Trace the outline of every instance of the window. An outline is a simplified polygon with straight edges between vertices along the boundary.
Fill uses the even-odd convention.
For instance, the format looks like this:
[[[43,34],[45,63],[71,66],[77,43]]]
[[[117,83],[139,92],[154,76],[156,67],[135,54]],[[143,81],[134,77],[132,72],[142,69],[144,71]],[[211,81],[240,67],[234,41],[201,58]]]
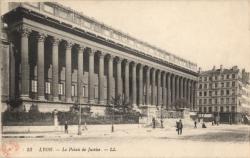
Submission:
[[[216,105],[218,101],[216,100],[218,99],[215,99],[215,103]]]
[[[221,90],[221,95],[224,95],[224,90]]]
[[[222,105],[220,108],[220,112],[223,112],[224,110]]]
[[[37,92],[37,81],[36,80],[32,80],[31,83],[32,84],[31,87],[31,91],[33,92]]]
[[[212,96],[212,91],[209,91],[209,96]]]
[[[212,81],[212,77],[209,77],[209,81]]]
[[[217,96],[217,91],[215,91],[215,96]]]
[[[58,90],[59,95],[63,95],[64,93],[64,87],[63,83],[60,83],[59,86],[59,90],[58,88],[59,92]]]
[[[235,74],[232,74],[232,78],[235,79]]]
[[[228,80],[230,76],[229,77],[229,73],[226,77],[227,77]]]
[[[205,106],[204,108],[204,113],[208,112],[207,111],[207,108]]]
[[[50,82],[46,82],[45,85],[45,92],[46,94],[50,94],[51,92]]]
[[[215,83],[215,88],[219,87],[218,86],[218,83]]]
[[[213,112],[212,111],[212,107],[209,107],[209,113]]]
[[[221,104],[224,104],[224,98],[221,98]]]
[[[232,104],[236,103],[235,102],[235,98],[232,98]]]
[[[209,103],[211,106],[212,102],[212,99],[209,99]]]
[[[235,87],[235,81],[232,82],[232,87]]]
[[[229,101],[229,98],[226,98],[226,102],[228,105]]]
[[[199,96],[202,96],[202,92],[199,92]]]
[[[82,89],[82,96],[85,97],[85,86],[83,86]]]
[[[219,79],[217,78],[219,77],[215,76],[215,80]]]
[[[204,84],[204,88],[207,89],[207,84]]]
[[[204,81],[207,81],[207,77],[204,77]]]
[[[235,89],[232,89],[232,95],[235,95]]]
[[[227,112],[229,112],[229,106],[227,106],[226,109]]]
[[[229,90],[226,90],[226,94],[229,95],[230,94]]]
[[[75,96],[75,85],[72,85],[71,91],[72,89],[71,93],[71,96]]]
[[[218,106],[214,107],[215,112],[219,111],[218,110],[218,107],[216,107]]]
[[[224,80],[224,75],[221,75],[221,80]]]
[[[199,99],[199,103],[201,106],[202,102],[202,99]]]
[[[229,84],[231,83],[227,82],[226,85],[226,87],[229,87]]]
[[[235,106],[232,106],[231,109],[231,111],[235,111]]]
[[[207,96],[207,92],[205,90],[204,92],[204,96]]]
[[[222,87],[224,87],[224,83],[222,81],[221,86]]]
[[[202,84],[199,84],[199,89],[202,89]]]
[[[212,88],[212,84],[210,82],[209,87],[211,90]]]
[[[199,81],[202,81],[202,77],[199,77]]]
[[[204,104],[207,104],[207,99],[204,99]]]

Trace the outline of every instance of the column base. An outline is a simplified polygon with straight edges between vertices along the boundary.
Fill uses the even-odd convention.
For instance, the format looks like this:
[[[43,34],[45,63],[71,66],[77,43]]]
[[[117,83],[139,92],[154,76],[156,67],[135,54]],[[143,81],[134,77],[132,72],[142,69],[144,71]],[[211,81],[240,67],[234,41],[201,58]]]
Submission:
[[[104,105],[104,101],[99,101],[99,104]]]
[[[72,99],[71,98],[67,98],[65,99],[67,103],[72,103]]]
[[[30,99],[29,95],[25,95],[27,94],[23,95],[25,94],[21,95],[20,94],[20,99],[25,100],[30,100]]]
[[[44,96],[38,96],[38,100],[45,101],[46,100]]]
[[[95,103],[93,99],[92,99],[87,102],[90,104],[94,104]]]
[[[59,97],[53,97],[53,101],[55,102],[59,102]]]

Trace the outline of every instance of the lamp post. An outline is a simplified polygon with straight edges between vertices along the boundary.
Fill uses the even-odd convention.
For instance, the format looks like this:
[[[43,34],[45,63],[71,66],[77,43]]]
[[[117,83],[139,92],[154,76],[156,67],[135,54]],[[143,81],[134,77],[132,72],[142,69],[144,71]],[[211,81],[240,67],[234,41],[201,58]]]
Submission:
[[[78,108],[79,106],[78,114],[79,118],[78,123],[78,135],[81,135],[82,134],[81,127],[81,105],[80,100],[79,98],[79,103]]]
[[[112,121],[111,128],[111,132],[114,132],[114,104],[112,104],[112,110],[113,108],[112,113]]]
[[[163,124],[162,111],[163,105],[161,105],[160,114],[161,121],[160,119],[161,123],[161,128],[163,128]]]

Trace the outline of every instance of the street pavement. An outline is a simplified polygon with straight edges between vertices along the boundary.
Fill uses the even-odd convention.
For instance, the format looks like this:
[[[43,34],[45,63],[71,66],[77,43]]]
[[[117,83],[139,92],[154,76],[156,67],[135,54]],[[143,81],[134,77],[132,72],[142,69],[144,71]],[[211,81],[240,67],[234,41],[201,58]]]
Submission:
[[[81,136],[77,136],[77,126],[71,128],[70,132],[66,134],[62,131],[38,133],[27,133],[26,138],[24,133],[20,134],[25,137],[9,137],[3,139],[3,143],[7,144],[13,142],[17,143],[18,150],[10,154],[13,157],[84,157],[217,157],[231,157],[229,158],[238,157],[250,157],[249,131],[250,126],[242,125],[227,125],[211,126],[211,124],[207,124],[207,128],[203,128],[199,125],[197,130],[190,126],[184,127],[182,135],[177,135],[177,133],[174,126],[168,126],[162,129],[160,128],[153,129],[149,127],[146,128],[138,125],[114,125],[115,131],[111,133],[111,125],[94,126],[87,126],[88,130],[83,130]],[[29,137],[27,136],[34,134],[34,137]],[[42,137],[35,137],[35,135],[39,135]],[[12,134],[12,136],[17,135],[19,134]]]

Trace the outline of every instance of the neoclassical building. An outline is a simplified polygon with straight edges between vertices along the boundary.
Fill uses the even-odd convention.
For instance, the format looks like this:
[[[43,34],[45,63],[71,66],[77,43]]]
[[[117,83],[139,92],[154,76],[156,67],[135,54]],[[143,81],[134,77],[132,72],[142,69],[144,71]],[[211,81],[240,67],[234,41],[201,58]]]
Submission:
[[[48,2],[41,3],[10,3],[10,11],[1,17],[5,24],[4,29],[7,35],[7,40],[2,41],[2,48],[9,59],[3,60],[5,67],[8,71],[2,71],[4,78],[8,84],[3,84],[2,88],[3,90],[2,97],[3,101],[10,99],[21,99],[23,105],[27,111],[33,102],[37,104],[40,111],[52,111],[56,109],[59,111],[68,111],[74,102],[90,106],[92,111],[100,115],[104,114],[105,106],[109,104],[112,98],[119,95],[126,99],[135,106],[142,107],[149,107],[162,106],[169,110],[174,110],[180,108],[176,106],[175,102],[180,99],[186,100],[188,108],[192,110],[196,109],[195,92],[198,73],[196,64],[181,58],[131,36],[68,8],[56,3]]]

